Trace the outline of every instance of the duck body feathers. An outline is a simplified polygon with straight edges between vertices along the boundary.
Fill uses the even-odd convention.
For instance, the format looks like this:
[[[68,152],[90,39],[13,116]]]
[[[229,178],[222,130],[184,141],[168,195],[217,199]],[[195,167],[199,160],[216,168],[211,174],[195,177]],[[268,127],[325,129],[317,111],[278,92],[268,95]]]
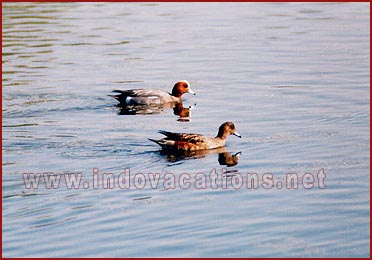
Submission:
[[[204,136],[197,134],[192,134],[178,133],[176,138],[171,138],[167,137],[159,140],[148,139],[160,145],[164,149],[169,150],[192,151],[213,149],[225,146],[225,140],[219,139],[221,140],[213,140],[216,138],[208,138]],[[171,133],[173,137],[177,133]]]
[[[129,90],[114,90],[113,92],[118,94],[112,96],[119,101],[121,105],[127,106],[136,105],[160,105],[164,103],[175,103],[180,102],[180,98],[178,98],[165,91],[156,89],[149,90],[147,89],[133,89]]]

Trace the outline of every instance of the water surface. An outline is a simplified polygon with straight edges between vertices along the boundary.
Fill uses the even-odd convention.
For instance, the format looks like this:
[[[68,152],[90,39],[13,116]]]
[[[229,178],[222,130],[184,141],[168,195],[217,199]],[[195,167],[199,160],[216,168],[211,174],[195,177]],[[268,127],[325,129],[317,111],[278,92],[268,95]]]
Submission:
[[[3,257],[145,257],[150,256],[209,257],[370,257],[370,251],[370,97],[370,3],[71,3],[3,3],[2,10],[3,39],[2,134]],[[92,188],[92,172],[96,167],[100,174],[111,173],[117,176],[129,167],[132,174],[171,173],[178,177],[183,173],[191,174],[217,172],[272,174],[276,180],[283,180],[285,173],[316,174],[323,168],[326,175],[326,188],[299,189],[234,189],[231,185],[226,189],[167,189],[163,187],[125,190]],[[196,132],[214,136],[219,125],[226,121],[233,121],[243,138],[228,137],[226,152],[234,154],[241,152],[238,164],[231,167],[220,165],[218,152],[176,161],[160,153],[158,147],[146,138],[160,138],[159,129],[181,132]],[[181,121],[170,108],[154,115],[119,115],[115,100],[108,96],[113,89],[138,88],[158,88],[170,91],[174,83],[182,79],[188,79],[197,96],[184,95],[184,107],[196,104],[192,111],[190,121]],[[70,172],[81,173],[89,188],[69,189],[62,185],[57,189],[46,189],[42,182],[38,189],[25,189],[22,173],[53,173],[63,176]]]

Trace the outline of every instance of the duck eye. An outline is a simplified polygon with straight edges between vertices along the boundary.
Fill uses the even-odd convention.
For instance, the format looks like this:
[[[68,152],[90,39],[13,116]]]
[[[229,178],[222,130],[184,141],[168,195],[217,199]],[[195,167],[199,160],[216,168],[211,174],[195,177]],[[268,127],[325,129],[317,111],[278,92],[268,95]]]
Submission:
[[[188,85],[184,83],[183,86],[184,88],[188,88]]]

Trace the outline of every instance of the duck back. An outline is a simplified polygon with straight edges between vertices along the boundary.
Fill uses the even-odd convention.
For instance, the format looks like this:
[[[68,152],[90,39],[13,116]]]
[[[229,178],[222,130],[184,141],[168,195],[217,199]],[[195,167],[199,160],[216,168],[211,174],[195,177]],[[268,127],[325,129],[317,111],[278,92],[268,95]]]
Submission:
[[[126,106],[135,105],[160,105],[164,103],[175,102],[180,99],[171,96],[168,92],[161,90],[138,89],[134,89],[130,90],[115,90],[112,92],[119,93],[113,96],[113,97],[118,100],[121,104]]]

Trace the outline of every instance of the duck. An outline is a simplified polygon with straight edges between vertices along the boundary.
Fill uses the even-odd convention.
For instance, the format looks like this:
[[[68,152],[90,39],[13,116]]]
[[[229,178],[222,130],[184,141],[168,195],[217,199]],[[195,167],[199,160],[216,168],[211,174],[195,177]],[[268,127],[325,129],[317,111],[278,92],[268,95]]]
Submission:
[[[186,133],[175,133],[161,130],[158,132],[166,136],[165,138],[159,140],[149,139],[151,141],[156,143],[161,146],[162,149],[169,149],[181,151],[194,151],[215,149],[220,148],[225,146],[226,140],[229,135],[234,135],[240,138],[242,137],[236,130],[235,125],[231,122],[225,122],[220,126],[216,137],[206,137],[200,134]]]
[[[183,94],[188,93],[195,95],[197,94],[193,91],[192,91],[190,87],[190,83],[186,80],[181,80],[174,84],[171,94],[163,90],[155,89],[140,89],[118,90],[112,90],[115,94],[110,96],[114,98],[119,101],[121,106],[123,107],[139,105],[162,105],[172,103],[177,103],[181,102],[181,98]]]

